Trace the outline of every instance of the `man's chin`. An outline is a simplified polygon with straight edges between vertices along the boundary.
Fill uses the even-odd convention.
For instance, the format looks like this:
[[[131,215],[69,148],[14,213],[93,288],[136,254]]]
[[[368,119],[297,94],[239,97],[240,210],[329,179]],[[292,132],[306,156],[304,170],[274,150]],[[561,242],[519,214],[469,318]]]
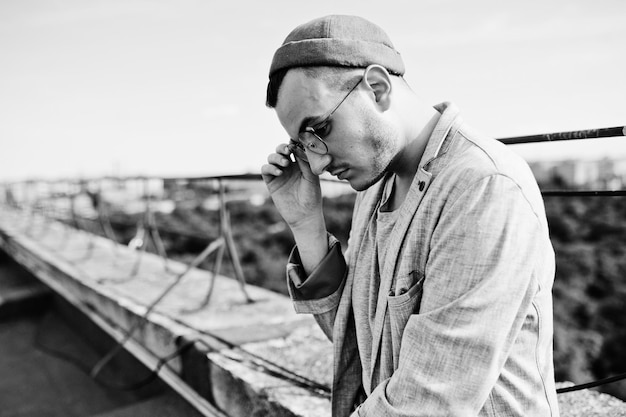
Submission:
[[[354,178],[348,179],[350,186],[356,191],[362,191],[366,190],[381,180],[385,174],[385,170],[383,172],[375,176],[375,177],[363,180],[359,178]]]

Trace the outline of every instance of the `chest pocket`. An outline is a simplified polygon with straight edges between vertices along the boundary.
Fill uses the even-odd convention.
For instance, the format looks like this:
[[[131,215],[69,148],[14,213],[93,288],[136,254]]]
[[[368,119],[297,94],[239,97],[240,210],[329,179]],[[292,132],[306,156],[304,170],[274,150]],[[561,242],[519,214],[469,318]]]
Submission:
[[[418,271],[413,271],[408,274],[398,276],[395,283],[394,287],[390,292],[387,297],[389,320],[393,350],[393,357],[394,369],[397,368],[401,342],[403,333],[407,323],[412,314],[418,314],[420,306],[423,290],[424,274]]]

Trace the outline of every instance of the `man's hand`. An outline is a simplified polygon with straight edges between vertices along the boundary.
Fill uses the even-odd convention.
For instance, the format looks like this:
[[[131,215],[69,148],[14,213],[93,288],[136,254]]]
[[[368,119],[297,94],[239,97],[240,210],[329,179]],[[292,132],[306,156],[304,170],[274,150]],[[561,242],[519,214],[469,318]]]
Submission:
[[[322,209],[322,200],[319,177],[312,173],[309,163],[296,157],[296,162],[292,162],[290,158],[292,151],[289,145],[281,144],[276,148],[276,152],[269,155],[267,164],[263,165],[261,172],[264,180],[276,207],[292,231],[299,250],[304,269],[308,274],[312,271],[327,253],[328,247],[325,224]]]
[[[262,175],[271,196],[279,212],[293,231],[305,228],[309,225],[318,223],[322,216],[322,199],[319,178],[311,170],[308,163],[297,158],[295,163],[290,160],[291,152],[290,145],[282,144],[276,148],[276,152],[268,155],[268,163],[262,167]]]

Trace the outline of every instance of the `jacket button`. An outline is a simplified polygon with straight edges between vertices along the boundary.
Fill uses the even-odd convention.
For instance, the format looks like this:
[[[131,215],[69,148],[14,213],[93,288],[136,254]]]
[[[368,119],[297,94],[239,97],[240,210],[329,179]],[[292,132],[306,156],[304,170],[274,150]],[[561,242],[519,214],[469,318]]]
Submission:
[[[425,186],[425,182],[423,181],[419,181],[418,185],[419,189],[419,191],[423,191],[423,190]]]

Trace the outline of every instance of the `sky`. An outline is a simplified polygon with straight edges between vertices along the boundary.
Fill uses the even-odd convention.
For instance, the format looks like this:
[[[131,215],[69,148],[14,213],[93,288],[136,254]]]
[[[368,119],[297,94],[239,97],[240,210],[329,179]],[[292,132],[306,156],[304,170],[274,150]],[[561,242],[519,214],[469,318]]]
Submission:
[[[0,181],[95,177],[107,175],[195,176],[258,173],[268,154],[287,138],[273,111],[265,107],[265,91],[271,56],[286,36],[296,25],[327,14],[357,14],[383,27],[403,57],[407,68],[405,78],[420,97],[434,104],[451,100],[461,109],[465,121],[493,137],[501,137],[626,125],[626,1],[620,0],[406,0],[321,0],[314,2],[286,1],[134,0],[0,0]],[[626,138],[511,146],[528,161],[612,157],[626,157]]]

